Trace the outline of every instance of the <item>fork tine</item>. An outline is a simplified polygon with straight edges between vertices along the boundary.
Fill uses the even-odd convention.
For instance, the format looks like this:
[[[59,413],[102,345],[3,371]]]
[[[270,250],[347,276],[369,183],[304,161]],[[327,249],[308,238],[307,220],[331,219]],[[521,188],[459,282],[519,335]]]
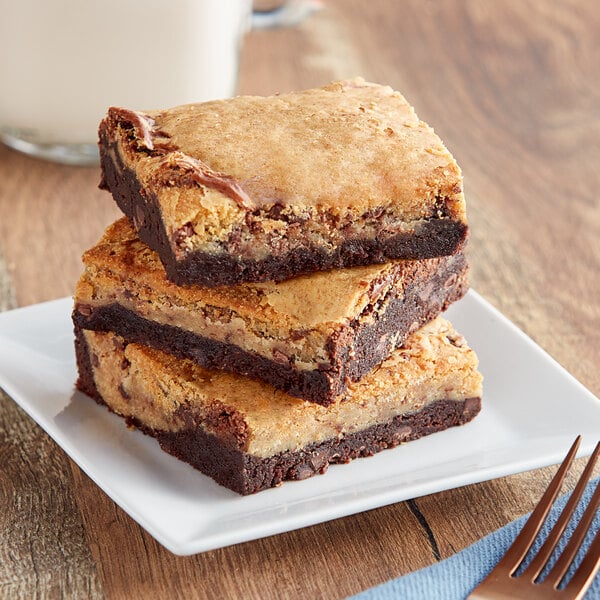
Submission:
[[[568,501],[544,543],[529,565],[521,575],[533,581],[541,572],[551,556],[566,526],[570,520],[585,490],[587,484],[592,474],[600,452],[600,443],[598,443]],[[589,523],[582,529],[577,528],[574,535],[564,551],[565,561],[558,561],[548,577],[552,577],[558,583],[563,576],[585,536]],[[581,539],[573,550],[575,535],[579,532]],[[593,510],[588,522],[593,518]],[[571,553],[565,554],[569,548]],[[556,568],[560,565],[561,570]],[[585,522],[583,517],[581,523]]]
[[[581,544],[585,538],[597,510],[600,505],[600,484],[598,484],[590,501],[578,525],[558,560],[548,575],[548,581],[554,581],[556,587],[560,582],[577,553]],[[597,456],[600,446],[600,442],[596,448],[595,455]]]
[[[507,570],[511,576],[521,563],[530,548],[559,492],[567,472],[573,461],[581,441],[580,434],[576,439],[539,502],[513,543],[493,571]]]
[[[583,597],[585,593],[593,582],[594,578],[600,569],[600,529],[599,529],[581,564],[564,590],[578,590],[578,593],[572,596],[573,600],[577,600]]]

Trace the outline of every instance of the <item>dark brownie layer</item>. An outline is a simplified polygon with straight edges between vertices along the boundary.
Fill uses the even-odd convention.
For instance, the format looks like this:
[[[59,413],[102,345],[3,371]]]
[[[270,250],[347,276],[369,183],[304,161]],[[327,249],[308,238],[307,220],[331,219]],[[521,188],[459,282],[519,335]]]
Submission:
[[[214,255],[202,252],[192,252],[182,261],[175,261],[169,249],[157,249],[170,280],[179,285],[198,284],[210,286],[229,285],[240,282],[281,281],[299,275],[319,271],[373,264],[381,264],[393,259],[422,259],[453,254],[466,239],[467,227],[460,223],[436,219],[424,222],[415,232],[398,234],[392,237],[368,239],[355,238],[346,240],[330,255],[318,247],[305,247],[282,254],[270,256],[262,260],[242,260],[227,254]],[[140,238],[150,246],[157,245],[157,238],[150,233],[157,227],[151,223],[148,231],[140,232]],[[127,215],[132,216],[121,207]]]
[[[398,416],[388,422],[372,426],[364,430],[344,435],[341,439],[336,438],[310,445],[298,451],[290,451],[266,458],[256,457],[224,445],[217,437],[198,428],[176,433],[149,431],[144,432],[156,437],[164,450],[208,475],[224,486],[244,495],[250,494],[276,486],[287,480],[302,480],[314,475],[324,473],[330,464],[346,463],[356,458],[371,456],[378,452],[449,428],[467,423],[479,413],[481,406],[480,398],[470,398],[463,401],[439,400],[414,413]]]
[[[297,369],[287,361],[277,362],[231,344],[204,337],[178,327],[157,323],[144,318],[118,304],[97,307],[75,306],[73,321],[82,328],[116,333],[129,341],[143,344],[182,358],[188,358],[209,369],[220,369],[260,379],[294,396],[327,406],[345,390],[350,381],[357,381],[388,356],[397,347],[401,345],[409,334],[434,318],[452,303],[463,296],[467,288],[465,273],[467,266],[463,253],[447,259],[447,268],[438,272],[428,282],[416,281],[408,286],[399,298],[397,288],[392,287],[390,292],[367,307],[359,319],[352,321],[349,326],[333,334],[327,346],[330,361],[311,371]]]
[[[149,429],[134,419],[128,419],[128,424],[136,426],[145,433],[156,438],[164,450],[211,477],[220,484],[240,494],[246,495],[276,486],[286,480],[302,480],[318,473],[324,473],[330,464],[345,463],[355,458],[370,456],[382,450],[455,426],[465,424],[477,415],[481,407],[480,398],[470,398],[463,401],[440,400],[430,404],[420,411],[398,416],[388,422],[375,425],[361,431],[346,434],[340,439],[336,438],[320,443],[311,444],[298,451],[289,451],[265,458],[257,457],[238,450],[222,440],[219,436],[202,430],[194,414],[187,415],[183,408],[180,415],[188,425],[184,431],[168,432]],[[76,353],[79,372],[78,388],[101,404],[106,405],[95,384],[90,354],[80,329],[75,327]]]
[[[102,170],[101,188],[111,192],[118,206],[133,224],[141,240],[158,253],[169,279],[178,285],[197,284],[208,286],[229,285],[242,282],[281,281],[297,275],[318,271],[388,262],[392,259],[418,259],[452,255],[461,247],[467,236],[468,226],[464,223],[436,216],[419,224],[415,231],[388,236],[382,224],[381,234],[373,238],[364,239],[353,237],[346,240],[330,254],[322,248],[310,245],[280,253],[274,253],[261,260],[239,258],[225,252],[216,254],[194,251],[181,260],[176,259],[163,225],[157,198],[142,189],[134,171],[126,167],[120,157],[117,144],[108,139],[106,131],[100,129],[100,155]],[[261,217],[249,212],[250,220]]]

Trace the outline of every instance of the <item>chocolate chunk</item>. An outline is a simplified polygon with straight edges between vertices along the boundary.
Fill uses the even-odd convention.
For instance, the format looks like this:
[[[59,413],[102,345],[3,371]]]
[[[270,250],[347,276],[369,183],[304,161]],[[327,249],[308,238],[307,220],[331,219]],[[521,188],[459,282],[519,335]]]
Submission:
[[[118,389],[118,390],[121,395],[125,400],[129,401],[131,398],[130,394],[127,392],[123,385],[124,384],[119,384]]]
[[[194,230],[192,224],[189,222],[184,225],[178,229],[176,231],[174,235],[174,240],[177,246],[184,244],[185,240],[190,237],[194,234]]]
[[[77,304],[76,309],[79,313],[85,316],[90,316],[92,313],[93,309],[91,305],[87,304]]]

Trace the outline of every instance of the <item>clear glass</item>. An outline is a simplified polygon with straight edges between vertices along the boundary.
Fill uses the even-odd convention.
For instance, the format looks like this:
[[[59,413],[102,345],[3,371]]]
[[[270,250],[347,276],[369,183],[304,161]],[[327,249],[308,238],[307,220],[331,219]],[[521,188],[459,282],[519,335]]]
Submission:
[[[0,134],[3,142],[15,149],[38,157],[74,164],[97,163],[97,126],[110,104],[142,109],[150,109],[232,96],[235,92],[241,39],[248,26],[251,12],[249,0],[101,0],[0,0],[0,53],[6,58],[0,62],[0,79],[3,89],[0,99]]]

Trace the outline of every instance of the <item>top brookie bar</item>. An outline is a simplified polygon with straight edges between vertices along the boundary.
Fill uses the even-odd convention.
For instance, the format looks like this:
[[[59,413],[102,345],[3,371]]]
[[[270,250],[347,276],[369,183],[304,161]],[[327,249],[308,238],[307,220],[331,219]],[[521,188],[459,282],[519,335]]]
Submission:
[[[247,96],[145,112],[112,107],[100,126],[100,151],[103,176],[101,186],[111,191],[118,205],[132,221],[141,239],[158,252],[170,279],[176,283],[213,286],[248,281],[283,280],[302,273],[383,262],[398,258],[420,259],[453,254],[468,234],[460,169],[433,129],[419,119],[402,95],[388,87],[356,79],[300,92],[264,97]]]
[[[73,320],[82,328],[118,333],[129,342],[143,343],[182,358],[189,358],[205,367],[231,371],[263,380],[293,395],[326,405],[345,390],[349,382],[358,380],[383,360],[413,332],[463,295],[467,288],[467,262],[461,249],[453,256],[413,261],[400,261],[301,276],[282,282],[249,283],[211,288],[200,286],[177,286],[166,279],[164,269],[155,252],[139,240],[127,219],[123,218],[109,227],[100,242],[83,255],[85,269],[75,291]]]

